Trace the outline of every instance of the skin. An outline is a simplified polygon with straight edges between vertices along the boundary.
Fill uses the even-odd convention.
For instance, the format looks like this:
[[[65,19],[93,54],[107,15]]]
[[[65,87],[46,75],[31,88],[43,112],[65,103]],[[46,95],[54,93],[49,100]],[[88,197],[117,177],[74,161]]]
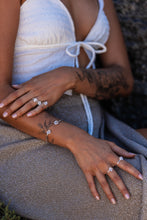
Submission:
[[[33,78],[29,81],[21,85],[16,85],[12,87],[11,83],[14,47],[19,21],[20,1],[16,0],[1,0],[0,7],[0,30],[2,30],[0,36],[0,64],[1,68],[0,75],[0,98],[1,104],[0,113],[0,117],[14,127],[22,131],[39,139],[46,140],[46,132],[49,126],[56,118],[44,111],[45,107],[41,105],[32,110],[35,105],[31,98],[36,97],[41,101],[48,100],[48,106],[54,105],[67,89],[72,89],[79,93],[81,93],[99,100],[114,97],[119,95],[123,96],[127,95],[131,92],[133,85],[133,80],[127,55],[119,25],[113,5],[111,0],[105,0],[105,12],[110,22],[111,31],[107,46],[108,51],[100,57],[103,67],[95,70],[90,69],[86,71],[85,67],[88,62],[88,58],[82,49],[79,58],[80,68],[66,67],[62,67]],[[101,185],[108,198],[112,204],[116,204],[116,199],[113,194],[106,179],[106,174],[111,178],[126,199],[130,197],[128,190],[123,181],[118,175],[114,169],[113,172],[107,173],[109,167],[117,166],[139,179],[142,180],[140,172],[124,160],[117,165],[120,156],[133,159],[135,155],[122,149],[111,142],[94,138],[81,129],[67,123],[63,122],[56,126],[52,126],[52,133],[48,136],[48,141],[70,150],[73,154],[77,162],[84,173],[90,189],[93,196],[99,201],[100,197],[95,186],[93,177],[95,176]],[[94,23],[96,19],[99,8],[96,0],[66,1],[63,2],[69,11],[73,19],[75,27],[76,39],[82,41],[87,35]],[[25,113],[31,113],[29,116]],[[45,86],[42,88],[42,83]],[[79,17],[81,22],[79,23]]]

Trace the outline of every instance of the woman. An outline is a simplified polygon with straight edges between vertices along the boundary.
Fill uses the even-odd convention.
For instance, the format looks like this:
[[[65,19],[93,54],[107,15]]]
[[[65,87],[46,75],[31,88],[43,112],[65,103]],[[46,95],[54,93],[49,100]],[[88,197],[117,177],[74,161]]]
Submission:
[[[0,78],[0,114],[1,118],[0,125],[0,197],[6,203],[10,201],[11,205],[19,214],[36,220],[59,219],[120,219],[145,218],[147,213],[146,206],[146,197],[142,196],[146,193],[147,163],[145,158],[147,154],[147,140],[141,135],[103,110],[100,106],[98,100],[107,99],[117,96],[125,96],[131,92],[133,85],[133,80],[122,36],[112,1],[108,0],[84,0],[78,1],[42,0],[10,1],[1,0],[0,15],[0,27],[1,31],[0,38],[0,63],[1,67]],[[94,62],[96,54],[99,54],[100,64],[99,68],[95,69]],[[88,186],[93,196],[89,193]]]

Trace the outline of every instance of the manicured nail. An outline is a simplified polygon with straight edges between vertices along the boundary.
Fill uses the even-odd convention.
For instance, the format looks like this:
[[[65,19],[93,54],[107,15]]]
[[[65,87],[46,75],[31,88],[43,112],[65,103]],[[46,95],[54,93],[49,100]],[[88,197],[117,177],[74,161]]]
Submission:
[[[138,176],[140,180],[143,180],[143,177],[140,173]]]
[[[116,200],[113,198],[112,197],[111,202],[112,204],[116,204]]]
[[[6,112],[4,112],[3,115],[4,118],[8,116],[8,113]]]
[[[32,113],[27,113],[28,118],[29,117],[32,116]]]
[[[17,118],[17,114],[16,113],[12,115],[12,118]]]
[[[129,152],[130,155],[135,156],[137,155],[134,153]]]
[[[96,196],[96,200],[100,201],[98,200],[100,200],[99,196]]]
[[[127,200],[130,199],[130,195],[129,194],[125,194],[125,197]]]
[[[4,106],[4,104],[2,103],[0,103],[0,108],[3,108]]]

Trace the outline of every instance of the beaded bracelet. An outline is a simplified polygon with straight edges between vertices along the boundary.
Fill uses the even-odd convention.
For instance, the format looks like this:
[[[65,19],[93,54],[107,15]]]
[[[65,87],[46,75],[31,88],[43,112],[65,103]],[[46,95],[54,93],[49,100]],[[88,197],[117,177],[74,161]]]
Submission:
[[[49,127],[54,126],[55,124],[55,126],[60,124],[62,121],[63,120],[56,120],[52,122],[51,122]],[[48,134],[49,136],[52,132],[52,130],[51,129],[48,129],[46,133],[46,142],[48,142]]]

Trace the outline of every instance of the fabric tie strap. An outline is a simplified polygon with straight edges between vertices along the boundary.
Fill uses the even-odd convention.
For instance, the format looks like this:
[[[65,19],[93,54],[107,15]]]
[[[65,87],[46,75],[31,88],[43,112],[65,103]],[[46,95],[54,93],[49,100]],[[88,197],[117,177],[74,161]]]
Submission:
[[[66,49],[66,53],[70,56],[76,59],[76,67],[78,68],[79,66],[78,57],[80,54],[80,48],[83,48],[85,50],[90,51],[92,56],[91,57],[90,61],[86,67],[86,69],[89,69],[93,64],[95,60],[96,56],[96,54],[101,54],[106,52],[107,50],[107,48],[103,44],[96,42],[87,42],[77,41],[79,42],[75,42],[69,45]]]
[[[71,44],[66,48],[66,53],[71,57],[75,58],[75,65],[78,69],[79,68],[79,64],[78,57],[80,54],[80,50],[82,47],[85,51],[89,52],[87,51],[91,52],[91,57],[89,62],[87,66],[86,65],[86,69],[89,69],[92,65],[94,68],[94,63],[96,56],[96,54],[101,54],[106,52],[107,50],[107,48],[103,44],[96,42],[85,42],[79,41]],[[88,132],[91,136],[93,133],[94,126],[93,119],[93,118],[90,106],[88,100],[87,96],[80,93],[81,99],[83,103],[87,118],[88,124]]]

